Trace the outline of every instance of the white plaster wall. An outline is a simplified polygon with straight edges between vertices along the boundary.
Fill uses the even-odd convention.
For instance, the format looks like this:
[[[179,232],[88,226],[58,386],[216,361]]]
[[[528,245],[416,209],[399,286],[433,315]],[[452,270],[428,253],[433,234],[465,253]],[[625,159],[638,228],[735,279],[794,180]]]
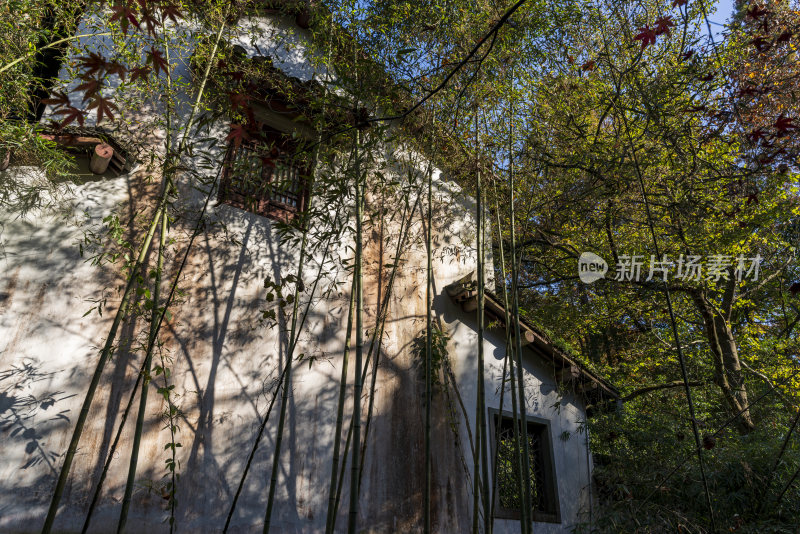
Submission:
[[[549,420],[556,482],[561,519],[561,523],[533,522],[536,533],[552,533],[569,532],[577,523],[587,521],[591,497],[591,460],[587,449],[588,440],[583,427],[586,418],[584,404],[580,397],[571,393],[560,394],[551,368],[529,349],[523,349],[523,367],[525,379],[526,415]],[[463,400],[468,409],[470,428],[475,428],[475,408],[477,401],[477,331],[476,312],[466,313],[443,294],[438,297],[441,316],[452,338],[450,345],[456,372],[459,376]],[[486,331],[484,339],[484,384],[486,399],[486,421],[491,421],[490,409],[500,410],[500,387],[505,355],[505,339],[493,331]],[[494,532],[513,533],[521,531],[519,521],[496,519]],[[512,412],[511,395],[507,384],[504,393],[503,412]],[[488,450],[490,475],[492,463],[491,454]],[[469,466],[472,473],[472,462]]]
[[[100,232],[103,216],[118,212],[133,240],[142,221],[130,216],[152,205],[145,169],[127,176],[100,179],[63,191],[61,214],[33,213],[25,219],[2,213],[0,267],[0,532],[34,532],[40,528],[80,405],[116,308],[123,277],[116,265],[93,266],[80,257],[77,246],[87,231]],[[180,282],[185,294],[172,309],[173,319],[161,330],[165,356],[171,363],[176,402],[181,407],[177,532],[219,532],[254,438],[286,356],[286,334],[258,322],[264,302],[263,278],[279,279],[296,271],[298,247],[282,246],[271,221],[225,205],[211,205],[207,225],[195,243]],[[361,524],[370,532],[418,531],[421,517],[423,400],[417,358],[411,344],[425,326],[425,223],[419,206],[392,297],[377,382],[375,414],[368,440],[361,499]],[[323,532],[350,280],[341,260],[352,258],[352,239],[344,239],[330,249],[330,272],[315,297],[296,352],[315,359],[297,364],[289,406],[273,526],[273,532]],[[434,259],[434,310],[451,337],[451,359],[470,419],[475,415],[475,325],[447,299],[443,287],[475,270],[473,202],[437,172],[435,176]],[[56,524],[63,531],[79,531],[90,497],[138,371],[141,353],[133,350],[146,322],[130,319],[121,328],[123,343],[107,367],[88,421]],[[565,429],[574,435],[568,442],[554,442],[563,525],[537,525],[537,532],[562,532],[573,523],[587,480],[585,444],[575,431],[584,409],[577,400],[564,399],[560,416],[548,408],[558,399],[546,388],[548,372],[530,359],[529,413],[551,418],[554,441]],[[470,489],[463,460],[465,436],[454,445],[445,395],[438,393],[435,401],[434,518],[439,532],[468,532],[471,522]],[[152,386],[128,531],[166,531],[167,510],[162,495],[169,437],[160,414],[167,406]],[[279,409],[276,402],[234,517],[231,532],[261,532]],[[124,431],[92,526],[97,533],[113,529],[119,513],[133,432],[132,415]],[[380,264],[392,261],[398,224],[396,217],[380,232],[375,225],[366,229],[366,327],[373,327]],[[184,180],[171,236],[177,238],[168,257],[168,272],[173,272],[184,251],[202,196]],[[295,44],[276,54],[289,73],[305,79],[313,75],[296,55],[303,46],[291,40],[302,33],[279,22],[271,26],[262,22],[264,40],[241,44],[274,51],[276,33]],[[500,340],[487,337],[487,393],[496,391],[491,379],[499,374]],[[310,288],[323,254],[316,252],[305,268],[306,288]],[[346,483],[337,525],[344,529],[349,496]],[[103,315],[85,313],[102,297],[109,298]],[[372,207],[395,200],[374,197]],[[508,533],[518,530],[512,522],[504,523]],[[338,287],[323,298],[321,290],[333,287]],[[406,170],[394,168],[400,180]],[[489,407],[500,403],[490,395]]]

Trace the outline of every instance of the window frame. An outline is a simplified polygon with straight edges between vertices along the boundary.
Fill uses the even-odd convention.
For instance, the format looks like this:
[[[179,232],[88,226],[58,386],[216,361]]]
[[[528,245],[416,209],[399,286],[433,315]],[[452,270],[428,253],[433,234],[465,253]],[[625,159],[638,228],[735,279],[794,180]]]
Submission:
[[[303,166],[296,158],[299,143],[290,138],[289,134],[266,127],[262,131],[261,138],[241,143],[238,147],[231,141],[224,158],[218,193],[218,201],[254,214],[289,224],[293,223],[307,210],[310,192],[309,187],[311,172],[310,166]],[[233,166],[238,153],[243,150],[252,150],[258,158],[257,151],[260,146],[272,147],[271,152],[278,152],[271,158],[262,156],[260,181],[264,185],[265,195],[252,197],[236,187]],[[297,193],[297,207],[275,199],[276,195],[271,186],[276,166],[274,162],[289,161],[288,168],[296,171],[300,187]],[[268,167],[272,168],[273,172],[266,173]],[[267,159],[274,164],[269,165]]]
[[[542,456],[541,465],[544,476],[544,484],[545,498],[548,502],[549,511],[533,510],[532,518],[533,522],[554,523],[562,523],[558,486],[558,479],[555,468],[554,448],[552,439],[551,420],[527,414],[526,421],[529,431],[533,427],[539,435],[540,451]],[[493,468],[496,451],[496,436],[498,417],[513,424],[514,418],[512,412],[503,410],[502,414],[497,408],[488,408],[488,420],[490,424],[491,460]],[[499,496],[494,499],[493,519],[521,520],[521,510],[502,507]],[[493,490],[499,492],[499,480],[496,480],[496,484]],[[515,419],[519,422],[519,416]]]

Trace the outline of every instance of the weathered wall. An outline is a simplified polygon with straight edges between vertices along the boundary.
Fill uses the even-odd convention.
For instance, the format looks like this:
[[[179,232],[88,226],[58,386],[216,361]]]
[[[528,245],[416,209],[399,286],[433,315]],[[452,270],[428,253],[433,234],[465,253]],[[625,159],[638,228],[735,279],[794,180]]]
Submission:
[[[80,257],[78,244],[89,231],[100,232],[104,215],[119,213],[130,241],[138,236],[156,184],[143,168],[129,175],[95,180],[62,192],[61,212],[33,212],[22,218],[0,214],[0,469],[0,531],[36,532],[41,526],[65,449],[116,306],[123,278],[119,265],[92,265]],[[181,408],[177,521],[179,533],[220,531],[258,428],[286,359],[286,323],[271,328],[259,322],[260,311],[267,308],[263,279],[278,280],[296,271],[298,247],[282,245],[271,221],[225,205],[211,205],[206,226],[193,246],[179,286],[185,291],[162,330],[163,354],[172,370],[175,403]],[[374,413],[367,441],[361,500],[361,525],[369,532],[420,531],[424,480],[424,385],[419,358],[412,346],[425,327],[425,220],[418,205],[392,296],[377,376]],[[338,389],[351,279],[341,260],[353,258],[351,238],[333,244],[296,352],[314,360],[297,364],[288,410],[273,532],[322,532],[324,527]],[[474,271],[474,204],[437,173],[435,182],[434,251],[434,312],[451,337],[450,358],[471,426],[475,408],[475,324],[445,296],[444,286]],[[56,525],[64,531],[78,531],[139,368],[144,317],[128,319],[121,330],[121,345],[107,366],[82,439]],[[558,398],[546,368],[529,359],[528,412],[551,419],[563,525],[537,525],[537,532],[559,532],[575,522],[589,482],[585,436],[576,431],[584,410],[578,399]],[[439,390],[434,399],[433,519],[438,533],[468,532],[471,524],[470,458],[460,409],[453,410],[452,395]],[[159,375],[151,388],[128,531],[166,531],[165,501],[162,496],[169,435],[161,415],[168,406],[154,388],[165,384]],[[365,228],[365,327],[373,330],[378,290],[384,291],[397,240],[399,213],[391,209]],[[230,530],[236,532],[260,532],[263,522],[277,422],[276,403],[254,461]],[[133,414],[125,428],[93,524],[94,531],[106,532],[115,526],[124,489],[133,431]],[[167,269],[171,274],[183,253],[201,198],[187,183],[181,184]],[[497,407],[496,391],[502,363],[502,340],[486,337],[488,406]],[[397,199],[372,190],[367,211],[397,205]],[[311,288],[324,247],[305,266],[306,289]],[[349,467],[337,525],[347,525]],[[299,76],[311,76],[293,54],[283,55]],[[103,297],[108,299],[102,315],[84,313]],[[498,521],[509,533],[518,530],[518,523]],[[568,441],[558,438],[564,430],[572,434]],[[407,171],[395,166],[398,178]],[[15,168],[5,172],[37,172]],[[349,382],[353,381],[352,351]],[[560,413],[550,407],[559,401]]]

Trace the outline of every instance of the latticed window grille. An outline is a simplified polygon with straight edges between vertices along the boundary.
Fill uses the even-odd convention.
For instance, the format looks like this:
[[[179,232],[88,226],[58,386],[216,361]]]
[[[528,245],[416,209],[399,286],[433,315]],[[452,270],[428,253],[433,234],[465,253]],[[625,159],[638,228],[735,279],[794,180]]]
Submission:
[[[558,521],[557,500],[548,431],[546,425],[528,421],[527,431],[530,459],[530,473],[529,477],[533,519],[539,521]],[[500,418],[499,437],[497,444],[497,468],[496,488],[497,494],[495,516],[499,518],[520,519],[520,513],[523,497],[520,493],[521,455],[517,450],[514,435],[514,420],[510,417],[495,414],[493,428],[497,432],[498,417]],[[522,428],[517,419],[517,430],[522,438]]]
[[[278,138],[273,137],[267,141],[244,143],[237,147],[232,146],[227,156],[220,185],[219,196],[221,201],[260,215],[290,223],[305,210],[308,196],[307,185],[308,169],[303,164],[302,160],[293,154],[292,147]]]

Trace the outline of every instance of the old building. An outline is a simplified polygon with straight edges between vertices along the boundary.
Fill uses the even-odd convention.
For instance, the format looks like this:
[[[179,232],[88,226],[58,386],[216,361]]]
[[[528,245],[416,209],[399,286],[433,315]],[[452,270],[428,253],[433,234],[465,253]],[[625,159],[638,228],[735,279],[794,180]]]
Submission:
[[[204,137],[216,136],[191,173],[178,174],[170,210],[171,224],[164,278],[166,288],[181,267],[176,298],[169,308],[156,349],[127,531],[169,531],[169,478],[165,464],[176,454],[175,525],[177,532],[221,532],[246,464],[250,467],[230,524],[230,532],[261,531],[271,477],[278,480],[271,532],[325,532],[340,379],[347,329],[354,251],[352,190],[310,192],[308,177],[315,172],[344,175],[350,163],[341,157],[316,167],[292,157],[298,143],[316,134],[282,98],[254,95],[254,108],[267,133],[257,140],[231,144],[225,120],[211,126]],[[367,182],[364,250],[365,355],[371,353],[362,406],[363,467],[359,500],[359,525],[362,532],[421,532],[423,510],[425,385],[419,343],[426,331],[426,237],[432,231],[434,321],[446,348],[433,393],[432,522],[437,533],[469,532],[472,524],[472,452],[477,396],[475,293],[471,280],[476,270],[475,204],[444,171],[433,169],[433,217],[427,218],[425,199],[429,157],[401,138],[369,147],[374,153],[364,167]],[[70,438],[102,347],[106,341],[147,217],[156,211],[161,176],[140,146],[161,154],[165,132],[145,126],[157,109],[128,110],[128,125],[114,129],[87,128],[56,140],[67,149],[109,144],[115,155],[102,175],[88,171],[89,159],[79,163],[79,177],[49,193],[50,205],[0,216],[0,531],[33,532],[41,529]],[[616,398],[615,390],[527,323],[520,325],[524,340],[525,399],[535,478],[535,532],[565,532],[588,517],[592,504],[587,406]],[[138,397],[132,397],[147,343],[148,295],[143,288],[123,324],[97,390],[55,521],[56,532],[80,531],[129,399],[136,399],[119,439],[89,531],[104,532],[116,529],[127,476]],[[270,61],[292,87],[311,91],[320,73],[303,55],[309,35],[293,16],[276,14],[239,21],[239,32],[225,37],[247,61]],[[494,325],[485,336],[486,416],[500,461],[510,455],[511,395],[501,383],[505,353],[505,317],[500,297],[488,293],[486,311]],[[298,308],[301,318],[278,473],[271,472],[281,398],[279,384],[286,363],[295,275],[298,269],[301,230],[287,226],[314,203],[326,217],[311,221]],[[519,532],[512,474],[498,476],[494,532]],[[347,526],[350,463],[346,466],[336,531]],[[5,172],[32,182],[43,179],[40,169],[13,162]],[[192,80],[191,49],[175,59],[174,79]],[[353,349],[351,353],[342,443],[346,438],[352,407]],[[248,458],[266,413],[270,414],[251,463]],[[190,103],[195,84],[177,87]],[[178,121],[188,121],[188,104],[177,110]],[[382,329],[381,341],[370,350],[371,335]],[[384,323],[378,310],[384,301],[387,311]],[[73,84],[64,66],[61,80]]]

